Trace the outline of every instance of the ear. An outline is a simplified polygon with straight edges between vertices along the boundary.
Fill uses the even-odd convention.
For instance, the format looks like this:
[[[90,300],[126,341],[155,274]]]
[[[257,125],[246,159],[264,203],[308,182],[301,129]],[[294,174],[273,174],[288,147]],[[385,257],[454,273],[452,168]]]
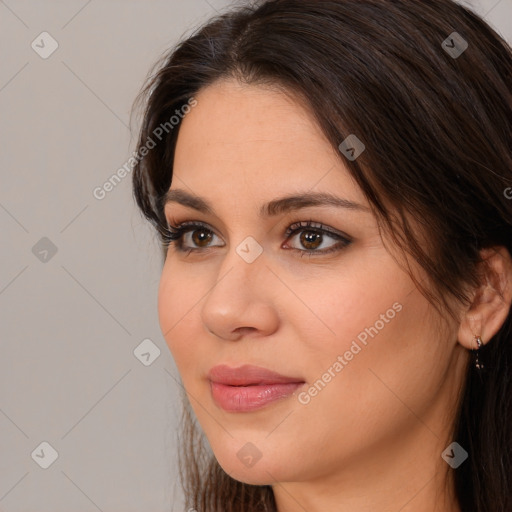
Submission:
[[[512,299],[512,257],[505,247],[500,246],[482,250],[480,254],[483,261],[478,264],[481,277],[481,285],[473,291],[473,297],[471,303],[462,315],[458,333],[458,342],[466,348],[474,350],[478,348],[474,336],[480,336],[484,345],[500,330],[510,311]]]

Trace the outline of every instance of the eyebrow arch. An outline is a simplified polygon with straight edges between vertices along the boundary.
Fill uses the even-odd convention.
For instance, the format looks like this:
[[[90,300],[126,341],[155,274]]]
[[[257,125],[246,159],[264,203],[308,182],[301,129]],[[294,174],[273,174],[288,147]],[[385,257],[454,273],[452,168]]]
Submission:
[[[308,192],[294,195],[286,196],[271,201],[261,206],[259,213],[260,217],[270,217],[291,211],[313,206],[333,206],[357,211],[370,212],[370,208],[346,199],[338,197],[329,193],[312,193]],[[217,216],[214,209],[207,200],[181,189],[168,190],[164,197],[164,206],[172,202],[176,202],[186,207],[191,208],[208,215]]]

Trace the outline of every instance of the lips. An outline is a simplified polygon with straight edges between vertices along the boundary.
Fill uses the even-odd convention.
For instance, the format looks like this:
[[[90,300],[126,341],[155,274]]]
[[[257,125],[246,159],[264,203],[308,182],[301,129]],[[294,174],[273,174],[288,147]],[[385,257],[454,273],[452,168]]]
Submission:
[[[216,405],[229,412],[234,413],[251,412],[262,408],[273,402],[287,398],[306,382],[300,378],[285,376],[261,367],[246,365],[236,368],[232,368],[226,365],[220,365],[212,368],[208,374],[212,398]]]
[[[230,367],[226,365],[219,365],[211,368],[208,374],[208,379],[213,382],[226,385],[235,386],[267,385],[274,384],[303,383],[303,379],[295,377],[290,377],[282,375],[262,367],[251,365],[245,365],[235,368]]]

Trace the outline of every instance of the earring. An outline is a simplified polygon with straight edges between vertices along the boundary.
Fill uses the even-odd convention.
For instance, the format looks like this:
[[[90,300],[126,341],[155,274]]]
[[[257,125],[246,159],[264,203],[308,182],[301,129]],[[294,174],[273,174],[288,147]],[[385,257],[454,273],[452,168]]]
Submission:
[[[484,365],[479,361],[479,351],[483,344],[480,336],[474,336],[475,340],[477,344],[476,355],[475,364],[475,368],[480,371],[484,369]]]

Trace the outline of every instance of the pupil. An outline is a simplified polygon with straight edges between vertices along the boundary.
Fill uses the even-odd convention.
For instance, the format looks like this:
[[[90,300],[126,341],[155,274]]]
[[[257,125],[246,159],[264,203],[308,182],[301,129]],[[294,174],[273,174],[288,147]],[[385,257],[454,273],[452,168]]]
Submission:
[[[304,232],[302,236],[302,243],[308,248],[315,248],[319,246],[319,243],[315,243],[321,240],[321,235],[317,233],[311,232]],[[313,247],[308,246],[313,243]]]
[[[193,235],[194,241],[197,245],[201,245],[201,242],[208,242],[210,239],[212,235],[209,233],[205,235],[205,231],[197,230],[196,230]],[[206,236],[197,236],[197,233],[200,233]]]

